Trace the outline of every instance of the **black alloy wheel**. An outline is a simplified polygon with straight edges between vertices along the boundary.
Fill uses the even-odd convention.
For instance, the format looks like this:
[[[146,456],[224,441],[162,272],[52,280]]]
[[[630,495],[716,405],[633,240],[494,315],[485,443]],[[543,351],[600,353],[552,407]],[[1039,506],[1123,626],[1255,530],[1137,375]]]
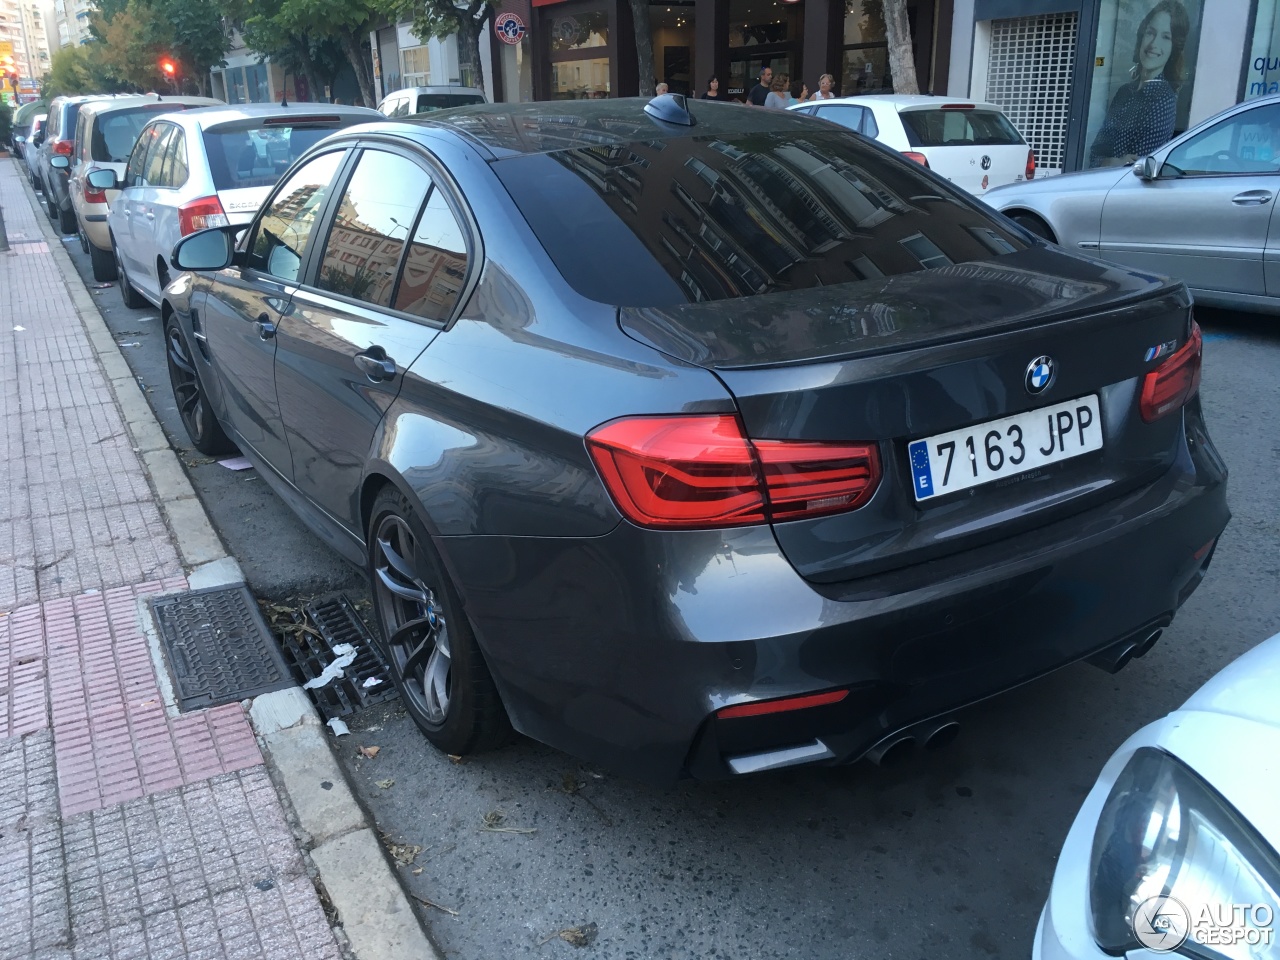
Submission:
[[[372,508],[368,539],[369,571],[383,652],[407,710],[432,744],[449,755],[472,754],[499,746],[510,738],[510,724],[489,671],[429,536],[406,497],[390,485],[380,492]]]
[[[174,398],[181,418],[193,445],[199,452],[212,456],[231,452],[236,449],[218,422],[211,408],[185,336],[176,316],[170,316],[165,328],[167,362]]]

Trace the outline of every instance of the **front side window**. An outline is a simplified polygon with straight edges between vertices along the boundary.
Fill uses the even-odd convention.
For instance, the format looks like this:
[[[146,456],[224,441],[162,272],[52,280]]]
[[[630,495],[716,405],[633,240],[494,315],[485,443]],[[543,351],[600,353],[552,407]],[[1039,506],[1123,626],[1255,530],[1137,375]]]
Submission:
[[[400,259],[432,182],[424,170],[405,157],[377,150],[366,150],[361,155],[336,210],[316,282],[319,288],[379,306],[390,306]]]
[[[1241,174],[1280,174],[1280,105],[1271,104],[1246,111],[1227,119],[1192,137],[1171,151],[1161,169],[1161,178]]]
[[[338,150],[316,157],[298,170],[276,194],[258,222],[249,250],[248,264],[250,268],[289,282],[297,281],[301,264],[316,224],[316,219],[328,195],[344,155],[344,151]]]

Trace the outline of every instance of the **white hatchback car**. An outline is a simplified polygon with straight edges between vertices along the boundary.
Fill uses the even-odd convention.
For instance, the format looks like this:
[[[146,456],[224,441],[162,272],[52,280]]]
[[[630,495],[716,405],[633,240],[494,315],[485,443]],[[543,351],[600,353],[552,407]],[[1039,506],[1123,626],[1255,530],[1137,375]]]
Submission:
[[[1035,960],[1105,960],[1122,956],[1134,959],[1172,953],[1207,960],[1261,960],[1280,957],[1280,708],[1280,637],[1279,633],[1227,666],[1173,713],[1133,734],[1108,761],[1069,831],[1032,947]]]
[[[826,119],[874,139],[929,168],[972,194],[980,195],[992,187],[1033,179],[1035,172],[1035,156],[1025,140],[997,105],[969,100],[919,95],[869,95],[799,103],[788,109]]]
[[[114,250],[122,296],[129,307],[159,304],[162,290],[170,280],[169,256],[177,241],[188,234],[211,227],[250,222],[265,198],[294,160],[320,139],[343,127],[383,119],[376,111],[363,107],[312,103],[256,104],[199,108],[158,117],[142,128],[121,178],[111,169],[100,169],[85,176],[89,187],[119,192],[109,198],[108,226]]]

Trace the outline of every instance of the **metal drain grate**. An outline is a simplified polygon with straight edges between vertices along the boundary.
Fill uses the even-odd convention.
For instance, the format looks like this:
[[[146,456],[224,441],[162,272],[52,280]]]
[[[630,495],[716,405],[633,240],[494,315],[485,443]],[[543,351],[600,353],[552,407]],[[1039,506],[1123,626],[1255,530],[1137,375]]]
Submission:
[[[396,698],[396,692],[380,653],[358,612],[345,596],[312,601],[302,609],[306,619],[300,622],[314,627],[314,631],[305,629],[283,629],[278,636],[286,660],[301,684],[321,676],[327,666],[335,660],[334,646],[349,644],[356,649],[356,660],[344,668],[342,677],[333,679],[323,686],[305,690],[315,703],[324,720],[346,716],[363,707]],[[370,680],[375,681],[371,686],[364,685]]]
[[[290,673],[246,586],[212,588],[156,598],[149,601],[169,665],[180,710],[189,711],[237,701],[294,685]]]

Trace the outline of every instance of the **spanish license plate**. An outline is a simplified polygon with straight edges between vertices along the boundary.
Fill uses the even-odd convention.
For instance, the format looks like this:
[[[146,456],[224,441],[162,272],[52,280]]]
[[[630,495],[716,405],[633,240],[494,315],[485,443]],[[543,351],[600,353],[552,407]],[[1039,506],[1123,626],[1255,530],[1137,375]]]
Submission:
[[[1092,395],[915,441],[908,446],[915,498],[922,501],[1029,471],[1103,448],[1098,396]]]

